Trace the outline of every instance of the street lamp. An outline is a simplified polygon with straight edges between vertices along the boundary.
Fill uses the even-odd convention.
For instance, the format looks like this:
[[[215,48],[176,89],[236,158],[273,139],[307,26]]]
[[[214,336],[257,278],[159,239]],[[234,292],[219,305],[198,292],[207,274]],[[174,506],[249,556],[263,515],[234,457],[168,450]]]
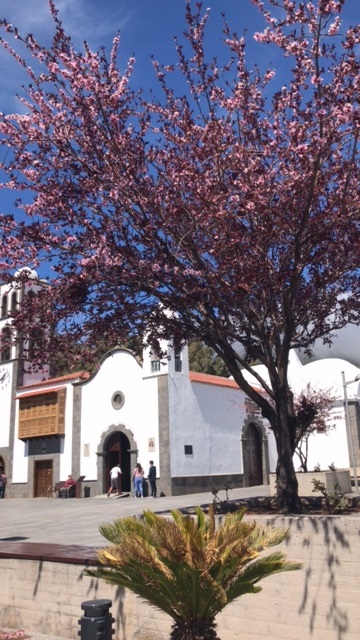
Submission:
[[[343,371],[342,373],[343,391],[344,395],[345,411],[345,420],[350,450],[350,454],[354,477],[355,485],[355,491],[359,496],[359,488],[357,476],[356,460],[355,459],[353,440],[351,429],[350,420],[347,390],[348,385],[360,380],[360,375],[357,375],[354,380],[345,381],[345,375]]]

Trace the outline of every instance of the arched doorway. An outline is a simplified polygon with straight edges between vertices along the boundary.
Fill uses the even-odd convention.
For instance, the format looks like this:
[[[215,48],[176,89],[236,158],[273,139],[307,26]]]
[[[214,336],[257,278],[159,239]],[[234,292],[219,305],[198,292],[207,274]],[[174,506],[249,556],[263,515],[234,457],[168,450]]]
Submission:
[[[267,483],[267,479],[264,480],[264,474],[266,477],[266,470],[268,466],[267,455],[267,440],[262,427],[251,419],[244,427],[242,437],[243,464],[244,476],[244,486],[255,486]]]
[[[248,445],[249,467],[249,486],[254,486],[263,484],[262,461],[262,454],[261,437],[259,431],[255,425],[251,423],[248,428]]]
[[[108,438],[105,443],[104,450],[105,454],[104,459],[104,473],[105,471],[104,487],[103,491],[106,492],[109,486],[110,470],[119,463],[122,472],[121,479],[121,491],[126,492],[131,491],[131,479],[130,456],[130,442],[126,435],[120,431],[114,431]]]

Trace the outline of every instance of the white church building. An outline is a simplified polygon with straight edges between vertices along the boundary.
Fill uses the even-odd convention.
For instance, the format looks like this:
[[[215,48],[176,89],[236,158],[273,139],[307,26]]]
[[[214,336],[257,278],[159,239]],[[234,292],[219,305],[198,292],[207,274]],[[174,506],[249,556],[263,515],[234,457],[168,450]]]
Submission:
[[[187,346],[179,353],[175,353],[171,345],[166,346],[168,356],[162,360],[155,354],[145,351],[141,362],[131,351],[120,347],[112,348],[101,360],[93,373],[79,372],[51,379],[47,370],[41,374],[26,373],[24,366],[24,353],[31,351],[31,345],[18,345],[2,351],[0,367],[0,464],[9,478],[5,497],[46,497],[51,487],[72,473],[75,478],[83,476],[89,494],[96,496],[109,490],[109,470],[119,462],[122,471],[121,491],[131,491],[132,470],[139,461],[147,472],[150,459],[156,464],[158,492],[167,495],[208,491],[215,487],[220,488],[226,483],[233,487],[267,484],[276,466],[276,449],[273,434],[255,406],[233,380],[189,371]],[[309,380],[322,388],[337,385],[336,427],[329,435],[316,436],[310,448],[311,462],[327,466],[334,463],[338,468],[350,466],[347,431],[345,426],[340,372],[345,369],[347,380],[353,380],[359,371],[353,363],[337,359],[329,366],[329,359],[303,365],[294,353],[290,368],[290,378],[295,391]],[[36,291],[38,281],[36,272],[25,293],[23,287],[10,290],[8,284],[0,287],[0,333],[8,331],[11,312],[31,288]],[[351,424],[357,459],[360,464],[358,385],[349,385]]]

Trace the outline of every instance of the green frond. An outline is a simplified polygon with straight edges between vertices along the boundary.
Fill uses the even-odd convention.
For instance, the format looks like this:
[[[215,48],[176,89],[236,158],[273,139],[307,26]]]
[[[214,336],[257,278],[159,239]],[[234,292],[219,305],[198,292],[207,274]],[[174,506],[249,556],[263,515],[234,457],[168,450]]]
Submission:
[[[135,593],[145,601],[166,613],[175,620],[179,619],[171,581],[166,585],[163,577],[155,572],[153,574],[151,578],[148,574],[146,580],[143,573],[139,573],[136,563],[132,567],[128,566],[123,570],[121,567],[117,569],[103,568],[100,567],[94,570],[87,570],[86,574],[103,580],[109,584],[116,586],[121,586],[127,588]]]
[[[275,546],[279,544],[285,540],[288,534],[288,529],[280,528],[272,529],[268,527],[262,527],[256,526],[253,531],[251,535],[251,543],[253,547],[259,552],[269,547]]]
[[[297,570],[302,568],[302,563],[297,563],[285,560],[286,556],[281,552],[276,552],[257,560],[249,564],[226,589],[228,603],[232,601],[245,593],[256,592],[260,591],[261,587],[256,587],[255,592],[253,588],[259,581],[269,576],[280,572]]]
[[[277,572],[299,569],[300,564],[287,561],[281,552],[259,557],[260,552],[283,541],[287,534],[287,530],[262,527],[251,521],[244,521],[244,510],[227,515],[218,527],[215,526],[214,514],[211,510],[208,516],[198,507],[194,517],[187,516],[174,509],[169,519],[145,510],[142,517],[128,517],[100,526],[101,534],[112,544],[98,552],[100,566],[85,573],[115,585],[126,587],[154,606],[165,612],[177,622],[192,620],[211,620],[231,601],[246,593],[255,593],[261,590],[258,581]]]
[[[221,610],[226,604],[226,595],[221,585],[214,580],[209,573],[200,571],[188,565],[173,566],[173,580],[174,596],[178,601],[177,609],[178,613],[184,618],[190,617],[194,618],[199,617],[206,617],[214,615],[214,611]]]
[[[232,558],[228,558],[224,562],[223,559],[217,561],[213,563],[209,569],[209,573],[214,580],[220,584],[225,585],[231,578],[231,577],[238,574],[238,569],[240,562],[238,557],[234,556]]]

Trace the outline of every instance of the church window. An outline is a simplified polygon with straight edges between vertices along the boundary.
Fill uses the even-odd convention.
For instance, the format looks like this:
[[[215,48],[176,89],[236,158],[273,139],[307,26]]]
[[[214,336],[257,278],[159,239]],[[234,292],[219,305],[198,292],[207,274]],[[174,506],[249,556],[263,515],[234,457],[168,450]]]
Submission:
[[[17,310],[17,294],[15,291],[12,293],[11,300],[11,311],[14,312]]]
[[[2,297],[1,306],[1,318],[5,318],[7,315],[8,297],[5,293]]]
[[[11,339],[11,329],[8,327],[4,327],[2,331],[1,332],[1,362],[4,362],[10,360],[11,356],[11,347],[10,343]]]
[[[34,359],[39,356],[39,352],[42,350],[43,334],[42,330],[38,328],[34,328],[31,332],[29,341],[28,352],[28,361],[34,360]]]
[[[111,401],[112,405],[114,409],[118,410],[122,408],[125,402],[125,398],[123,393],[120,391],[116,391],[113,395]]]

